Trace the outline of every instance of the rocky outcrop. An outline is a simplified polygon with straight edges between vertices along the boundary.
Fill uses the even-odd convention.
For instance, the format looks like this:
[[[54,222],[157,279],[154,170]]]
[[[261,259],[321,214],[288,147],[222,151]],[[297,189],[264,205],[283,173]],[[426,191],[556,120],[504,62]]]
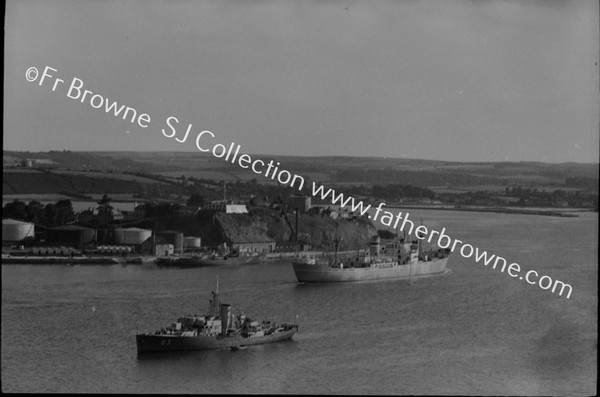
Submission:
[[[314,249],[333,249],[335,240],[341,240],[340,249],[357,249],[366,248],[372,236],[377,235],[377,231],[370,221],[365,219],[345,220],[336,221],[328,217],[315,216],[300,214],[298,218],[298,239],[310,243]],[[229,237],[237,235],[258,236],[267,236],[278,241],[288,241],[293,239],[293,233],[283,216],[273,211],[263,210],[259,211],[253,211],[249,214],[228,214],[220,213],[215,215],[215,219],[224,235]],[[296,229],[295,215],[288,215],[292,228]]]
[[[142,222],[133,226],[158,230],[174,230],[182,232],[187,236],[201,237],[203,246],[215,246],[236,236],[266,236],[277,241],[289,241],[293,239],[293,233],[284,217],[277,211],[261,208],[256,208],[251,210],[249,214],[233,214],[217,213],[213,215],[202,215],[182,217],[173,217],[160,220]],[[298,238],[312,245],[314,249],[333,249],[335,239],[342,240],[340,250],[349,250],[366,248],[372,236],[376,235],[377,231],[373,225],[368,219],[342,220],[337,221],[325,216],[300,214],[298,218]],[[296,228],[295,217],[291,212],[288,216],[292,228]]]

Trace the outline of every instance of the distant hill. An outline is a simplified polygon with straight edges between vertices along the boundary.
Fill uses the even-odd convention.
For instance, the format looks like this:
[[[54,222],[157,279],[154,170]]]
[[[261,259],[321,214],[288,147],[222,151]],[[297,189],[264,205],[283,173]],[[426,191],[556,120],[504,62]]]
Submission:
[[[158,164],[148,159],[148,161],[143,161],[132,159],[128,152],[117,152],[113,155],[106,155],[110,152],[83,152],[61,151],[37,152],[26,152],[4,151],[3,162],[3,167],[19,165],[24,160],[32,160],[35,166],[52,169],[93,170],[147,173],[151,174],[156,172],[180,170],[183,168],[162,163]]]
[[[259,183],[276,185],[275,181],[255,174],[251,171],[206,154],[195,152],[73,152],[69,151],[31,152],[4,151],[3,163],[5,194],[42,193],[69,190],[80,192],[90,192],[107,188],[120,192],[133,192],[140,189],[140,185],[176,183],[183,178],[198,180],[235,181],[248,181],[255,180]],[[369,185],[400,184],[424,187],[447,187],[473,191],[481,190],[485,186],[507,187],[512,186],[574,188],[598,192],[598,164],[522,162],[470,163],[409,159],[365,157],[308,157],[265,155],[251,155],[266,161],[272,159],[280,162],[282,168],[311,180],[332,185]],[[17,174],[23,170],[23,165],[47,172],[53,171],[43,177],[34,173]],[[99,193],[115,193],[111,190]]]
[[[3,174],[3,194],[42,194],[57,193],[90,194],[103,194],[108,192],[113,194],[122,193],[136,193],[140,188],[140,184],[136,182],[128,181],[116,178],[111,178],[107,175],[100,177],[89,177],[78,175],[63,175],[58,173],[48,172],[44,172],[32,170],[32,172],[9,172],[5,171]]]

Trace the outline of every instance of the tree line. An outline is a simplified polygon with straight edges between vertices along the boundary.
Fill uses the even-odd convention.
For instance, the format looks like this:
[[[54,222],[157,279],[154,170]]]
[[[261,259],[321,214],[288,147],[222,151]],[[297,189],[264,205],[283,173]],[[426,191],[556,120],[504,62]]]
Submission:
[[[55,203],[49,203],[45,205],[36,200],[30,201],[27,205],[25,202],[15,199],[14,201],[6,204],[3,208],[3,218],[10,218],[29,222],[48,227],[52,227],[61,226],[75,222],[75,214],[73,210],[72,204],[69,199],[63,199],[59,200]]]

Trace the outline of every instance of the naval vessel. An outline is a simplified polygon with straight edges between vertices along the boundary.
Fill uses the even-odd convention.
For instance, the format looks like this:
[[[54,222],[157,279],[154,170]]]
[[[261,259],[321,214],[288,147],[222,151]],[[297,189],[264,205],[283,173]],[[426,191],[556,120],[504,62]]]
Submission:
[[[265,320],[261,322],[252,319],[244,314],[234,315],[230,304],[221,304],[217,292],[212,292],[212,298],[209,302],[209,308],[207,314],[201,315],[185,315],[170,325],[154,332],[136,334],[136,342],[138,355],[152,352],[225,349],[239,350],[248,346],[278,342],[291,339],[298,330],[298,325],[291,323],[278,323]]]

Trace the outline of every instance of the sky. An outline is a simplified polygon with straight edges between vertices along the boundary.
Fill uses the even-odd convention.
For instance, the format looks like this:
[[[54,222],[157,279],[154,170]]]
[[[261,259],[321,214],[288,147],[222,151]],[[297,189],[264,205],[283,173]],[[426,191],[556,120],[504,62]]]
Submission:
[[[203,142],[201,146],[240,144],[243,152],[253,154],[316,156],[355,156],[409,158],[454,161],[492,161],[599,162],[599,14],[597,1],[476,1],[456,0],[420,1],[227,1],[7,0],[5,17],[4,150],[27,151],[69,150],[76,151],[196,151],[195,136],[206,129],[216,136]],[[147,128],[106,112],[101,105],[115,101],[150,116]],[[192,137],[182,144],[162,133],[172,133],[166,122],[169,117],[177,117],[176,136],[182,139],[189,124]],[[91,92],[82,102],[74,88],[68,95],[75,77]],[[51,75],[39,84],[46,66]]]

